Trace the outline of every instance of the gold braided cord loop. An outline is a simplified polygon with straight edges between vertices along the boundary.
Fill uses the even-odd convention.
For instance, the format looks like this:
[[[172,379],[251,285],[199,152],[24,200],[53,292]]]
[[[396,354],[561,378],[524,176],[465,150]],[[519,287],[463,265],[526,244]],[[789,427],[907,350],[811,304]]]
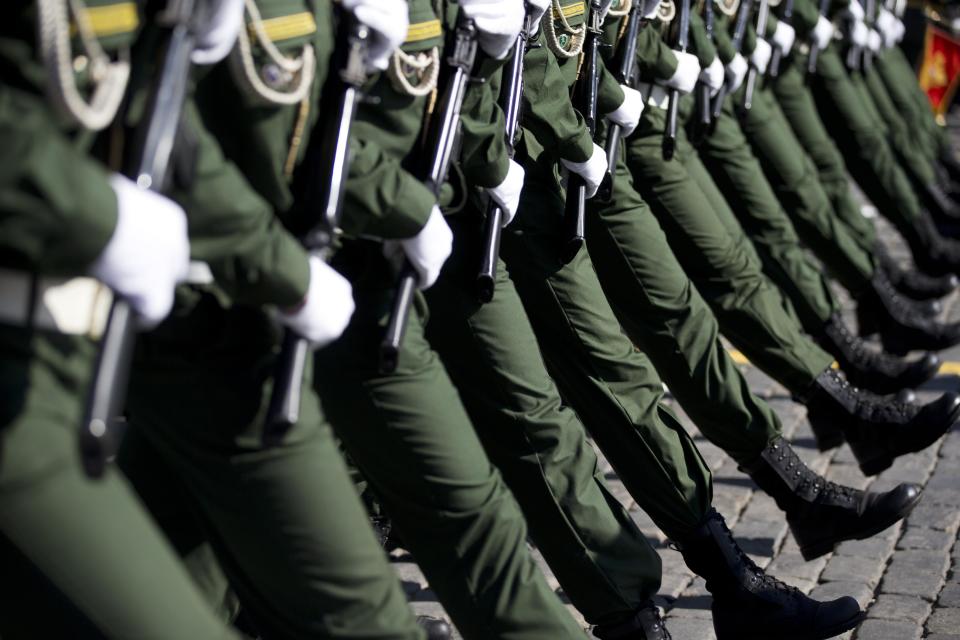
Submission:
[[[404,94],[417,97],[425,96],[433,92],[437,85],[440,67],[439,48],[434,47],[427,52],[419,52],[412,55],[397,49],[393,54],[386,72],[392,86],[398,91]],[[407,76],[413,76],[416,80],[410,81]]]
[[[584,43],[586,32],[586,23],[577,28],[571,27],[561,6],[559,0],[553,0],[550,9],[541,20],[541,24],[549,49],[559,58],[571,58],[580,55]],[[558,19],[564,31],[562,34],[557,35],[556,23]],[[563,46],[560,41],[561,37],[569,38],[567,45]],[[582,3],[578,6],[583,7]]]

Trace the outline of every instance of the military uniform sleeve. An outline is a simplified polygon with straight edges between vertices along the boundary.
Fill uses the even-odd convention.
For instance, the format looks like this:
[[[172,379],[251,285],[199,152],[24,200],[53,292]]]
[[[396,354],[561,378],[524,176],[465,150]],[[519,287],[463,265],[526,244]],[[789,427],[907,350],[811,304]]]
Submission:
[[[529,49],[524,59],[524,91],[523,102],[524,116],[523,125],[536,139],[543,149],[555,156],[575,162],[585,162],[593,152],[593,142],[582,117],[574,108],[569,97],[569,89],[555,57],[548,47],[541,32],[538,42],[540,46]]]
[[[599,72],[597,107],[598,116],[602,116],[614,111],[622,105],[625,98],[624,92],[616,78],[609,70],[601,55],[601,59],[598,64]]]
[[[757,39],[757,35],[753,24],[748,24],[745,30],[741,48],[741,52],[744,57],[749,57],[753,52],[756,47]]]
[[[793,15],[791,24],[796,31],[798,37],[805,38],[809,36],[819,17],[819,8],[816,3],[811,0],[794,0],[793,11]]]
[[[0,138],[4,151],[0,166],[0,264],[48,275],[75,275],[83,273],[100,254],[113,233],[117,219],[117,205],[115,195],[107,180],[108,171],[76,146],[61,130],[43,98],[0,86]]]
[[[732,39],[729,30],[732,21],[726,15],[716,15],[716,20],[714,30],[714,42],[721,61],[725,65],[730,63],[737,53],[733,45]]]
[[[641,29],[638,35],[637,52],[637,66],[640,77],[651,82],[667,80],[675,74],[678,63],[676,56],[663,40],[656,25],[652,23]]]
[[[485,77],[483,83],[471,85],[466,92],[462,113],[462,143],[459,165],[469,185],[488,188],[498,186],[506,177],[509,165],[506,143],[504,135],[505,125],[505,117],[497,102],[501,89],[503,79],[501,70],[497,69],[491,76]]]
[[[699,14],[695,13],[691,13],[690,20],[690,40],[692,53],[696,55],[702,68],[709,66],[717,55],[716,49],[707,34],[705,22]]]

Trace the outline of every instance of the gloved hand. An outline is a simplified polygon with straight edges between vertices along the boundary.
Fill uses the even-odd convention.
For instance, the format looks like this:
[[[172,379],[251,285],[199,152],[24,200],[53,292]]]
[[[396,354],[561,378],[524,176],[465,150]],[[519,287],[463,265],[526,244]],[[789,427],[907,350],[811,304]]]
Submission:
[[[884,8],[879,8],[875,25],[883,39],[883,43],[884,47],[889,48],[896,44],[897,23],[897,19],[891,12]]]
[[[868,46],[869,34],[869,30],[863,21],[855,21],[852,26],[850,33],[850,37],[851,41],[854,45],[862,48]]]
[[[722,86],[725,78],[724,68],[719,56],[714,56],[713,60],[707,67],[703,69],[699,75],[699,80],[709,87],[711,96],[716,95]]]
[[[883,43],[882,35],[877,31],[873,29],[869,29],[868,36],[867,46],[872,53],[879,53]]]
[[[294,310],[281,311],[277,315],[279,321],[310,342],[313,347],[321,347],[338,338],[346,328],[355,309],[355,304],[352,294],[352,287],[349,281],[315,255],[309,258],[310,280],[305,300]]]
[[[546,11],[552,5],[552,0],[527,0],[527,4],[529,8],[533,22],[535,24],[539,23]]]
[[[346,9],[352,11],[356,18],[372,31],[367,47],[366,62],[368,69],[385,70],[394,51],[405,41],[409,22],[407,3],[403,0],[342,0],[342,6]]]
[[[666,81],[666,86],[679,90],[683,94],[690,93],[695,86],[700,72],[700,65],[696,56],[692,54],[678,51],[672,51],[677,58],[678,64],[673,76]]]
[[[726,77],[726,81],[729,93],[734,93],[742,84],[746,76],[748,69],[748,64],[741,54],[737,53],[731,61],[725,67]]]
[[[621,85],[624,95],[624,100],[617,109],[606,116],[610,121],[615,123],[620,126],[624,137],[629,136],[638,124],[645,105],[642,94],[638,91],[625,85]]]
[[[208,0],[210,10],[207,20],[203,22],[197,35],[194,49],[191,55],[191,60],[194,64],[203,65],[209,65],[217,63],[227,56],[233,47],[243,24],[244,6],[243,0]]]
[[[778,21],[772,38],[773,43],[781,52],[783,56],[787,56],[790,52],[795,41],[796,34],[794,28],[782,21]]]
[[[561,159],[561,163],[570,171],[580,176],[586,184],[586,198],[591,198],[595,195],[608,169],[606,154],[603,148],[602,148],[594,142],[592,154],[586,162],[573,162],[565,159]]]
[[[190,250],[186,217],[179,205],[161,195],[141,189],[123,175],[115,174],[109,178],[117,199],[118,215],[116,227],[104,250],[92,265],[90,273],[128,301],[137,314],[140,325],[146,328],[156,326],[169,312],[173,303],[175,285],[187,277]]]
[[[758,37],[754,50],[750,55],[750,62],[758,71],[761,76],[765,73],[772,55],[772,46],[765,40]]]
[[[487,189],[487,193],[499,206],[503,212],[502,227],[509,225],[516,215],[524,182],[525,172],[522,166],[510,159],[507,175],[501,184],[495,187]]]
[[[833,37],[835,30],[833,23],[828,19],[822,15],[818,17],[817,22],[812,31],[812,41],[820,51],[828,47]]]
[[[478,44],[487,54],[496,59],[503,59],[512,48],[522,28],[525,15],[523,2],[516,0],[460,0],[459,5],[464,14],[475,21],[478,32]]]
[[[865,13],[863,8],[859,1],[860,0],[850,0],[848,5],[841,14],[848,16],[856,21],[863,22],[865,19]]]
[[[902,41],[905,34],[905,26],[903,22],[900,18],[896,18],[895,33],[895,37],[894,42],[899,43]]]
[[[433,285],[439,276],[442,267],[452,250],[452,233],[439,208],[435,204],[425,225],[415,236],[402,240],[390,240],[383,242],[383,254],[396,265],[400,265],[404,256],[408,259],[419,275],[419,287],[422,291]]]

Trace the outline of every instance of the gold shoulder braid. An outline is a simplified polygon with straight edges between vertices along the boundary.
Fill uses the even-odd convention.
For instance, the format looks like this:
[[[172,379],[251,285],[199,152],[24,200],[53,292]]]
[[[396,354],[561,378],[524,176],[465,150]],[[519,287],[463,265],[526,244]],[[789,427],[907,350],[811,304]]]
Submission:
[[[657,10],[657,18],[664,24],[668,24],[673,20],[676,15],[676,7],[673,0],[661,0]]]
[[[397,49],[393,54],[386,72],[392,86],[399,92],[407,95],[419,97],[430,94],[436,88],[440,68],[439,47],[434,47],[428,51],[409,54]]]
[[[581,53],[586,33],[586,23],[577,28],[570,27],[564,8],[560,5],[560,0],[553,0],[550,9],[541,20],[541,24],[549,49],[559,58],[572,58],[577,56]],[[585,4],[581,2],[570,6],[582,13],[585,9]],[[557,21],[564,31],[558,35],[557,31]],[[564,39],[568,40],[565,44],[560,41]]]
[[[715,5],[721,13],[729,17],[735,16],[739,7],[740,0],[715,0]]]
[[[92,131],[102,130],[113,120],[125,94],[130,73],[129,50],[125,47],[118,52],[119,60],[112,60],[102,47],[98,38],[101,30],[94,22],[98,14],[87,9],[81,0],[38,0],[39,35],[41,54],[48,77],[47,94],[54,107],[65,121]],[[135,5],[127,2],[110,7],[111,23],[102,25],[104,33],[133,32],[139,24]],[[70,24],[68,17],[68,5],[84,52],[74,58],[71,45]],[[92,86],[89,99],[77,88],[77,71],[85,71]]]
[[[266,21],[262,19],[254,0],[245,0],[245,10],[250,20],[248,28],[240,30],[237,45],[229,55],[229,64],[238,85],[254,103],[265,104],[294,105],[302,101],[308,94],[315,75],[315,53],[312,44],[304,44],[298,57],[288,57],[276,47],[274,41],[307,35],[316,31],[313,15],[308,12],[275,18]],[[253,54],[251,34],[268,60],[259,68]]]

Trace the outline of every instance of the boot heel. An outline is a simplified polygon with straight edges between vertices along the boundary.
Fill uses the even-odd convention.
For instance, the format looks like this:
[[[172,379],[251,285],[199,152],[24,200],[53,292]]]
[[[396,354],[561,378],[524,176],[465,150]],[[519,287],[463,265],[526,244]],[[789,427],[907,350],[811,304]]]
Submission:
[[[851,441],[850,445],[862,473],[867,476],[877,475],[891,466],[894,458],[889,454],[885,448],[876,443],[862,442],[855,442]]]
[[[814,434],[815,442],[819,451],[824,452],[834,449],[842,445],[844,441],[843,435],[840,429],[833,427],[828,427],[821,424],[817,420],[809,419],[808,413],[808,421]]]

